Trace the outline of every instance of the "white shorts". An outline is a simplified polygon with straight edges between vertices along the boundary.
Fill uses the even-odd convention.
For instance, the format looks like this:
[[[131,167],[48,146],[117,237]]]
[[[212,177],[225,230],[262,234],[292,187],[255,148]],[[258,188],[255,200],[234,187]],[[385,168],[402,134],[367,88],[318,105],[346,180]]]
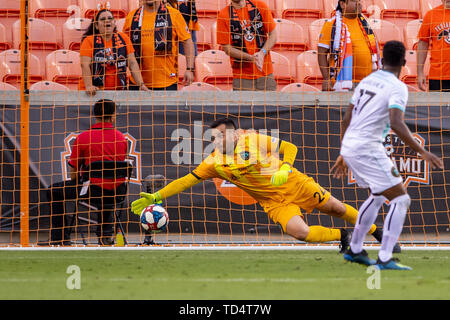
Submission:
[[[365,188],[370,188],[372,194],[378,194],[390,188],[403,182],[403,181],[396,167],[392,161],[387,155],[377,154],[376,156],[362,155],[351,157],[343,156],[346,163],[351,170],[353,176],[359,186]]]

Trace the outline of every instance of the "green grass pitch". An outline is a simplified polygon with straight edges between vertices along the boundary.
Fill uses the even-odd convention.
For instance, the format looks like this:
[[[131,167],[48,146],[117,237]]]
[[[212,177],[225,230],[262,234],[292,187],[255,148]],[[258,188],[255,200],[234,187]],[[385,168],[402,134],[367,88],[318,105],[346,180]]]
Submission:
[[[402,263],[413,267],[414,271],[381,271],[379,279],[379,289],[368,289],[368,278],[375,275],[362,266],[345,262],[337,251],[259,250],[220,250],[216,251],[160,250],[131,250],[59,251],[0,251],[0,299],[155,299],[164,300],[193,299],[197,300],[210,299],[266,299],[271,300],[286,299],[290,300],[305,299],[450,299],[450,251],[405,251],[398,255]],[[72,274],[66,272],[72,264],[79,268],[80,289],[68,289],[67,283]],[[375,259],[377,252],[369,249],[369,255]]]

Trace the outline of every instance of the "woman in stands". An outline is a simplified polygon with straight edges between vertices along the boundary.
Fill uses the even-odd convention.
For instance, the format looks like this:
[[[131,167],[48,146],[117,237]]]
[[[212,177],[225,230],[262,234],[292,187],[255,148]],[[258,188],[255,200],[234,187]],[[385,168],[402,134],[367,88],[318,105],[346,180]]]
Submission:
[[[83,36],[80,51],[80,57],[82,73],[82,78],[79,85],[79,90],[85,90],[88,95],[95,95],[97,90],[128,90],[128,83],[127,68],[129,68],[134,79],[135,79],[141,90],[148,91],[148,89],[143,82],[140,70],[134,54],[134,48],[128,36],[124,33],[117,31],[115,19],[111,11],[106,8],[99,8],[90,25]]]

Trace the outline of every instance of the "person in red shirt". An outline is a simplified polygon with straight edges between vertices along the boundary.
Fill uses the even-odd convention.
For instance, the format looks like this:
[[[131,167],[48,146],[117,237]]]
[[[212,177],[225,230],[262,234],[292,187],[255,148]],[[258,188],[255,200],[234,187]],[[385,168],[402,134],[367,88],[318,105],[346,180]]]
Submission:
[[[425,13],[422,24],[419,30],[418,37],[419,41],[417,51],[417,75],[418,87],[425,92],[427,88],[426,84],[427,80],[424,70],[424,67],[428,52],[430,50],[430,58],[429,83],[428,87],[429,91],[435,91],[450,92],[450,0],[442,0],[443,4]]]
[[[69,229],[65,223],[65,201],[79,199],[83,186],[80,180],[83,170],[93,162],[98,161],[126,161],[128,145],[127,141],[123,134],[114,128],[115,120],[116,104],[112,101],[105,98],[96,102],[93,107],[93,111],[95,118],[95,124],[88,130],[78,135],[73,144],[69,163],[71,180],[54,183],[47,191],[48,198],[51,202],[51,232],[50,245],[70,245],[70,238]],[[126,193],[125,179],[107,179],[91,178],[89,188],[85,196],[93,201],[101,199],[106,203],[113,202]],[[99,215],[99,229],[97,233],[100,245],[108,245],[113,244],[113,212],[106,211]]]
[[[270,10],[265,2],[258,0],[232,0],[230,4],[219,12],[217,23],[217,43],[221,45],[224,52],[230,56],[233,70],[233,90],[268,90],[272,91],[276,90],[276,81],[274,80],[272,63],[270,55],[270,51],[277,41],[275,29],[276,25]]]
[[[95,95],[97,90],[124,90],[128,89],[128,83],[127,68],[129,68],[132,76],[136,79],[138,88],[144,91],[149,91],[145,85],[135,55],[134,48],[127,34],[117,31],[114,17],[112,12],[107,9],[102,9],[96,14],[87,30],[83,36],[80,51],[80,60],[82,72],[82,77],[79,83],[79,90],[85,90],[88,95]]]

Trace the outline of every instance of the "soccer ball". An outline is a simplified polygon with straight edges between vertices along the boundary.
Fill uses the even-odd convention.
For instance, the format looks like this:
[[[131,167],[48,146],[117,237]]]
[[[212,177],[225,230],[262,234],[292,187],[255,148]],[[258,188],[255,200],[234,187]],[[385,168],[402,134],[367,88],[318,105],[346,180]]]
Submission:
[[[160,205],[154,204],[150,205],[143,210],[140,217],[140,221],[143,229],[147,231],[155,232],[159,232],[165,230],[167,226],[169,221],[169,217],[167,211]]]

